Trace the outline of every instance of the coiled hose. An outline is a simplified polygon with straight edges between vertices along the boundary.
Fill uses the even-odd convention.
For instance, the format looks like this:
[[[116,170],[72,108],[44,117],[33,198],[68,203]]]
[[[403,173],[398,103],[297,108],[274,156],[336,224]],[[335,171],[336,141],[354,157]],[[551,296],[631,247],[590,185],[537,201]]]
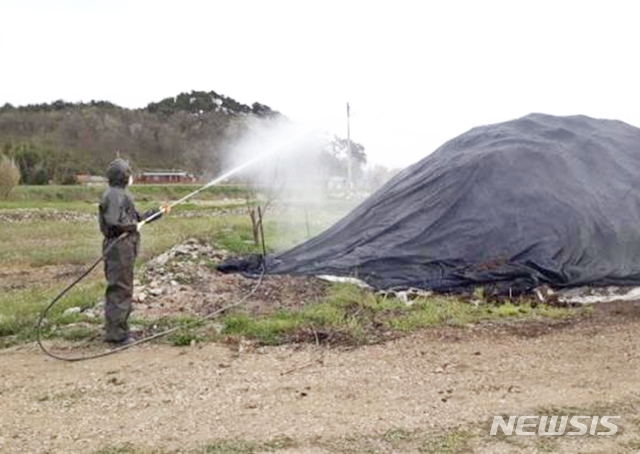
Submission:
[[[121,346],[99,353],[90,355],[70,357],[61,356],[52,352],[43,345],[42,340],[42,326],[50,310],[73,288],[90,274],[104,259],[110,250],[120,241],[129,235],[129,233],[124,233],[119,236],[110,244],[105,249],[102,255],[84,272],[57,295],[51,301],[42,311],[35,327],[36,337],[37,344],[44,354],[57,360],[68,362],[76,362],[100,358],[115,354],[137,345],[143,344],[162,337],[177,331],[212,319],[222,313],[228,310],[241,305],[250,297],[255,293],[262,282],[266,269],[264,265],[261,273],[258,278],[256,285],[245,295],[238,301],[223,307],[204,317],[166,330]]]

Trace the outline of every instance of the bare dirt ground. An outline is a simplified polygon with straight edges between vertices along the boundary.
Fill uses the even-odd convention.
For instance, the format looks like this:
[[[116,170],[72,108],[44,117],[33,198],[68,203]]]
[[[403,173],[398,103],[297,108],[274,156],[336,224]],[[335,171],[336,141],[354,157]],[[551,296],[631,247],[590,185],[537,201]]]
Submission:
[[[141,449],[156,448],[181,451],[202,447],[216,440],[238,440],[291,453],[378,452],[636,452],[640,447],[640,323],[640,308],[632,303],[599,309],[593,318],[550,327],[543,324],[481,325],[467,329],[436,328],[386,343],[354,349],[321,348],[313,345],[254,348],[250,346],[234,348],[212,344],[181,348],[158,345],[143,346],[105,359],[78,363],[62,363],[44,357],[31,345],[0,351],[0,453],[84,453],[125,444]],[[620,433],[613,437],[526,437],[499,439],[487,436],[489,419],[496,414],[541,414],[545,408],[561,412],[621,414]],[[465,443],[455,444],[462,434],[474,434]],[[212,450],[206,452],[258,452],[262,451]],[[434,446],[429,439],[442,440]]]
[[[327,347],[310,344],[255,348],[250,342],[231,345],[201,344],[189,347],[146,345],[106,358],[80,363],[62,363],[43,356],[32,344],[0,350],[0,453],[106,453],[113,454],[175,452],[245,454],[266,452],[303,453],[428,453],[517,453],[521,452],[640,453],[640,301],[600,304],[592,317],[545,322],[481,323],[465,328],[431,328],[397,340],[356,348]],[[201,316],[247,293],[256,284],[237,275],[211,277],[211,266],[225,255],[189,241],[150,262],[141,273],[137,310],[142,316],[159,317],[170,311]],[[489,437],[489,420],[500,414],[529,415],[620,415],[618,434],[612,437]],[[259,313],[266,307],[294,308],[323,294],[323,284],[297,278],[269,277],[247,304],[251,313]],[[1,291],[24,287],[33,279],[54,283],[78,273],[76,266],[40,267],[36,276],[31,268],[5,270],[2,281],[12,283]],[[60,343],[57,347],[79,353],[77,346]]]

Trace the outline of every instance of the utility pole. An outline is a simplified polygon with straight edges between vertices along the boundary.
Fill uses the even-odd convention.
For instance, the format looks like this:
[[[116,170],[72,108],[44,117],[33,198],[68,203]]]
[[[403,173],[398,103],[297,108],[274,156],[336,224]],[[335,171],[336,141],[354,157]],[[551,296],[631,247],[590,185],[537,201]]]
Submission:
[[[348,189],[351,190],[353,189],[352,160],[351,144],[350,135],[350,107],[347,101],[347,173],[348,173],[347,177]]]

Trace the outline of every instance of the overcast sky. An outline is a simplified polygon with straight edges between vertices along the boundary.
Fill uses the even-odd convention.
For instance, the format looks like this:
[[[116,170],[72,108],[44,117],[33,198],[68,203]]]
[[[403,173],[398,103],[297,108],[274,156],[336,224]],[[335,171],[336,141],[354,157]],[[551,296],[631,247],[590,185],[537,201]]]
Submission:
[[[534,112],[563,115],[578,114],[617,119],[640,126],[639,90],[640,86],[640,4],[634,1],[512,0],[427,1],[235,0],[196,1],[0,0],[0,102],[18,105],[63,99],[69,101],[107,100],[125,107],[139,107],[188,90],[213,90],[247,104],[259,101],[310,127],[319,127],[346,136],[346,101],[352,105],[351,138],[364,144],[371,161],[390,166],[406,166],[431,152],[447,140],[475,126],[509,120]]]

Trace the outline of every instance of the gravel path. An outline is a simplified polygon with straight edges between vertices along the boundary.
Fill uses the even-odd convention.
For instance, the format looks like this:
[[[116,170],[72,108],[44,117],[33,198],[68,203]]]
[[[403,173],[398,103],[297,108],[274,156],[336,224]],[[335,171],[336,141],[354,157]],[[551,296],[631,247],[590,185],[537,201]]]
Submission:
[[[640,321],[630,317],[604,318],[608,321],[585,321],[529,337],[485,327],[465,330],[433,329],[392,342],[350,350],[321,349],[313,345],[234,349],[214,344],[182,348],[159,345],[144,346],[103,360],[80,363],[62,363],[47,359],[30,346],[0,351],[0,453],[87,453],[126,442],[141,448],[183,449],[198,448],[215,439],[266,441],[289,436],[298,446],[287,452],[332,452],[322,442],[353,436],[377,436],[397,427],[409,431],[442,431],[485,423],[494,414],[523,412],[544,406],[567,406],[588,407],[599,402],[637,402],[640,398]],[[483,446],[475,446],[475,452],[497,452],[499,445]],[[596,445],[609,451],[620,444],[616,440]],[[624,441],[639,435],[627,427]],[[504,452],[526,452],[507,444]],[[596,438],[591,437],[579,448],[583,450]]]

